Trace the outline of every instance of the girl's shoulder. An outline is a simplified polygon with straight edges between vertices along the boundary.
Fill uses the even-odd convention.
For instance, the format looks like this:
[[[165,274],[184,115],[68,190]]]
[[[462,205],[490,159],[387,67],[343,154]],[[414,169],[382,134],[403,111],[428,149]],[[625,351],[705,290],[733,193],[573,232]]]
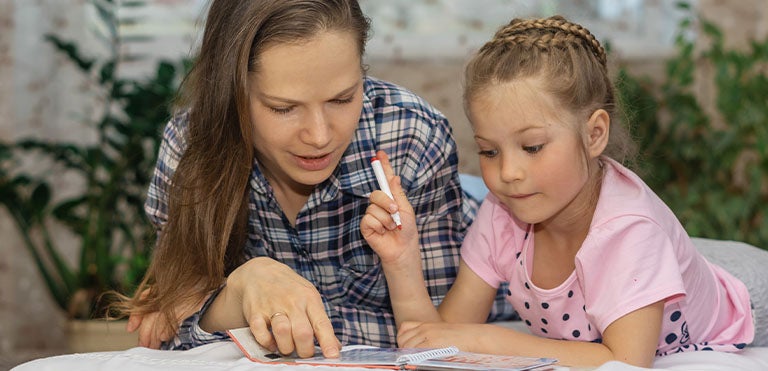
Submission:
[[[477,217],[473,223],[475,229],[487,229],[495,231],[494,233],[505,233],[512,232],[513,235],[524,235],[528,230],[529,224],[523,222],[513,216],[505,205],[494,195],[489,192],[483,200],[478,211]]]
[[[675,215],[669,208],[639,176],[616,161],[609,158],[603,158],[604,169],[604,175],[599,197],[592,221],[592,228],[619,219],[641,219],[653,222],[660,225],[674,226],[679,224]]]

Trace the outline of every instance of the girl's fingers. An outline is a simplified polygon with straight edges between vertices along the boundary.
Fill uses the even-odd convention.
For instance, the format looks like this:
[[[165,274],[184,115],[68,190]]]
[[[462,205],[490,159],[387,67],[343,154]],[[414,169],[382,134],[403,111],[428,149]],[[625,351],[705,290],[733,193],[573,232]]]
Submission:
[[[389,161],[388,156],[384,151],[380,150],[376,152],[376,156],[380,161],[385,174],[388,180],[390,180],[395,174],[393,169]]]
[[[396,175],[389,161],[387,154],[383,151],[377,151],[376,156],[380,161],[388,182],[393,197],[398,207],[398,210],[404,210],[412,213],[411,206],[403,189],[402,188],[400,177]]]
[[[384,227],[389,230],[393,230],[397,228],[397,226],[391,214],[398,211],[397,205],[394,202],[387,194],[382,191],[374,191],[370,197],[371,203],[365,213],[374,217]]]
[[[373,216],[369,214],[366,214],[361,221],[361,232],[363,237],[367,238],[375,234],[382,235],[388,231],[381,222]]]
[[[398,328],[397,335],[397,342],[400,347],[413,347],[414,337],[418,335],[419,331],[418,329],[421,324],[420,322],[407,321],[400,324]]]
[[[398,205],[398,208],[404,211],[406,211],[412,214],[413,212],[412,207],[409,201],[405,192],[402,188],[399,176],[395,176],[390,183],[390,187],[395,201]]]
[[[411,347],[415,347],[414,342],[414,337],[415,333],[412,331],[408,332],[402,333],[398,333],[397,340],[399,348],[400,347],[407,348]]]

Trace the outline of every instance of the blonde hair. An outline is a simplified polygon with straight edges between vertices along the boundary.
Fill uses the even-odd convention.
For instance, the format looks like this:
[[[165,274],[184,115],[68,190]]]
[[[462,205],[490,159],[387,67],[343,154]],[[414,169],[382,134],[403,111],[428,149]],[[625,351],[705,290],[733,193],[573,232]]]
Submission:
[[[482,46],[465,68],[464,97],[465,111],[469,112],[469,102],[489,86],[530,77],[541,77],[546,89],[561,104],[579,117],[588,118],[596,109],[603,109],[609,113],[611,124],[609,142],[603,154],[625,164],[633,164],[637,151],[627,128],[620,123],[614,89],[608,74],[606,53],[600,43],[587,29],[560,16],[539,19],[515,19],[498,30],[492,39]]]

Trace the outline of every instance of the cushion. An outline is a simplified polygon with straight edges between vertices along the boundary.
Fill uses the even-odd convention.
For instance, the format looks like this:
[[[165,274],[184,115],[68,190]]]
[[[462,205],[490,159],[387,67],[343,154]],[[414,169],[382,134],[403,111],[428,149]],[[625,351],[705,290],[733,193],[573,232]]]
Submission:
[[[742,242],[699,238],[693,238],[693,242],[699,251],[711,262],[721,267],[744,282],[749,291],[754,309],[756,329],[754,341],[751,346],[768,346],[768,251],[756,247]]]

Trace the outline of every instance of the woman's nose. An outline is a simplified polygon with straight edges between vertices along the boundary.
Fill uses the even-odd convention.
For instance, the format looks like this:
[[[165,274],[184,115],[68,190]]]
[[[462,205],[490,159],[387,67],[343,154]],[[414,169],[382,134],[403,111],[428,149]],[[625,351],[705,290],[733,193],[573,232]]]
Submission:
[[[331,142],[332,136],[331,124],[326,114],[321,108],[317,110],[312,110],[307,117],[300,134],[300,139],[304,142],[317,148],[322,148]]]

